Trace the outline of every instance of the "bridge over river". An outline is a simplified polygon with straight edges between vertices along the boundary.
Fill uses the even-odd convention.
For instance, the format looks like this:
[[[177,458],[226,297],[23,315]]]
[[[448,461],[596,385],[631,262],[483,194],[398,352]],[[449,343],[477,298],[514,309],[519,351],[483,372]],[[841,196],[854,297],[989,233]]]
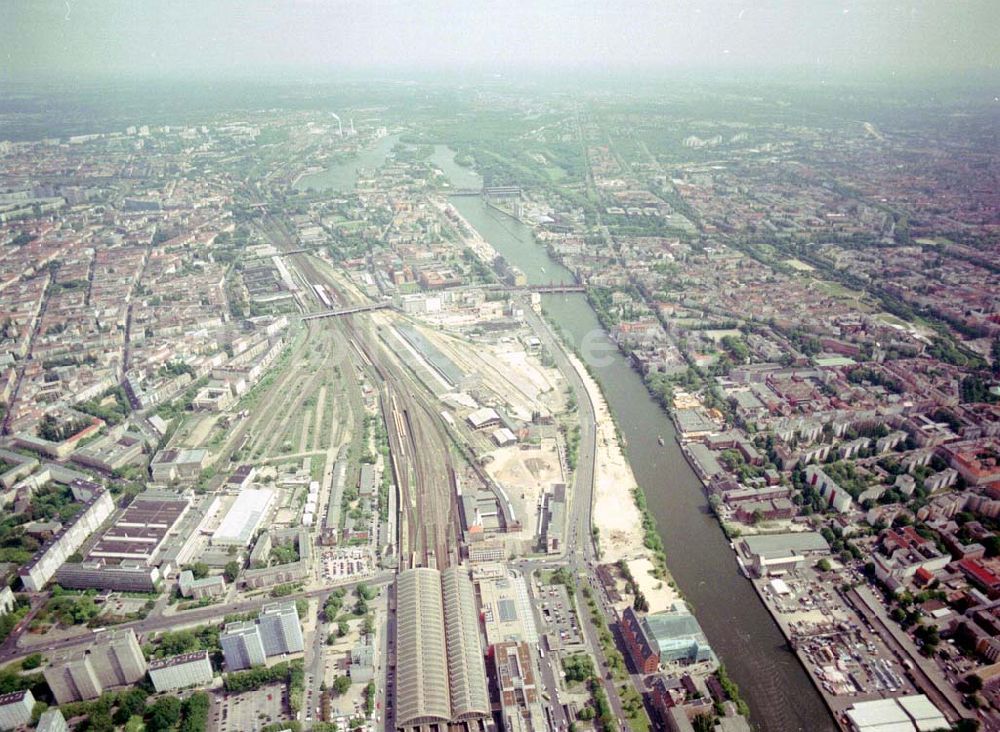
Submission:
[[[481,188],[461,188],[447,191],[448,196],[478,197],[480,196],[488,198],[521,198],[521,188],[518,186],[485,186]]]

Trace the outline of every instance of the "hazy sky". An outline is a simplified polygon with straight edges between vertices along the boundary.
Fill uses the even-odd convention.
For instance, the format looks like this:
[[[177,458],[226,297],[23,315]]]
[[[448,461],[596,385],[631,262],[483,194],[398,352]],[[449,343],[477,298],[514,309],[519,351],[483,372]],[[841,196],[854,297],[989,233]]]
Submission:
[[[701,0],[461,0],[378,0],[0,0],[0,74],[10,81],[37,75],[85,75],[94,72],[170,75],[181,73],[335,72],[339,70],[398,70],[505,71],[536,68],[563,70],[695,69],[722,70],[790,68],[796,70],[901,72],[997,68],[1000,61],[1000,0]]]

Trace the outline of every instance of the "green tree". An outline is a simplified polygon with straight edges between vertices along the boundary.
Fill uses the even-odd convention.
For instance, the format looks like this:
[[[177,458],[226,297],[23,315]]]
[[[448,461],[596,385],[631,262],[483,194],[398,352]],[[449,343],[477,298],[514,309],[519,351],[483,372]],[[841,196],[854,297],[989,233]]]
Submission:
[[[750,354],[749,349],[741,338],[730,335],[722,337],[721,344],[727,350],[734,361],[738,363],[745,363],[749,358]]]
[[[179,698],[172,696],[160,698],[150,706],[146,714],[146,723],[148,732],[164,732],[171,729],[180,721],[181,715],[182,703]]]
[[[85,723],[79,727],[87,732],[114,732],[116,726],[108,709],[101,707],[91,711]]]
[[[332,690],[335,696],[339,696],[345,693],[351,687],[351,681],[349,677],[343,675],[338,677],[334,680]]]
[[[337,628],[337,636],[342,637],[346,636],[349,631],[349,625],[345,618],[338,621]]]
[[[239,574],[240,570],[240,566],[238,562],[234,561],[230,561],[225,566],[223,570],[223,575],[227,582],[231,583],[235,581]]]
[[[637,590],[633,602],[633,609],[640,612],[648,612],[649,608],[648,601],[642,592]]]
[[[182,721],[179,728],[179,732],[203,732],[207,727],[210,706],[211,702],[209,695],[205,692],[196,692],[185,700],[182,707]]]
[[[708,714],[699,714],[693,719],[692,724],[695,732],[711,732],[715,729],[714,722],[714,718]]]
[[[593,676],[594,672],[593,662],[590,656],[585,653],[577,653],[564,658],[562,663],[566,676],[566,680],[570,682],[582,682],[587,680]]]
[[[114,716],[114,720],[116,724],[123,725],[127,723],[132,716],[143,714],[146,708],[147,699],[148,695],[146,691],[140,688],[133,688],[121,693],[118,699],[118,708]]]
[[[324,604],[323,609],[323,613],[324,619],[328,622],[332,622],[336,617],[340,611],[343,603],[343,594],[332,593],[328,598]]]
[[[167,657],[189,652],[193,651],[198,649],[198,639],[192,631],[188,630],[179,630],[181,631],[166,632],[157,639],[157,656]]]
[[[46,702],[36,701],[32,709],[31,720],[31,725],[37,726],[40,716],[50,707]]]

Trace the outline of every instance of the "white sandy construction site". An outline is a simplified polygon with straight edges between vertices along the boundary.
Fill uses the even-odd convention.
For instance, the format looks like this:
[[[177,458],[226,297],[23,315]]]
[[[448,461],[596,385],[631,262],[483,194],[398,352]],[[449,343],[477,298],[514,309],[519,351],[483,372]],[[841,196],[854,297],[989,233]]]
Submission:
[[[595,409],[596,433],[593,521],[598,530],[602,561],[608,563],[626,560],[633,578],[654,611],[668,608],[678,597],[668,581],[653,574],[655,566],[650,552],[643,544],[642,516],[634,501],[633,492],[637,484],[630,465],[619,444],[609,410],[600,388],[579,359],[571,353],[570,361],[582,379]],[[535,355],[527,352],[516,338],[502,338],[491,344],[476,343],[474,347],[462,338],[428,328],[424,334],[464,368],[481,374],[491,390],[501,395],[512,414],[526,420],[534,409],[554,416],[566,410],[566,380],[556,368],[543,366]],[[526,509],[535,505],[547,487],[556,482],[570,482],[565,465],[559,461],[555,438],[542,440],[536,448],[527,450],[518,445],[492,450],[486,469],[495,480],[514,489],[512,499],[519,503],[526,520],[525,534],[534,533],[535,526]]]
[[[598,385],[577,356],[571,355],[570,360],[584,383],[594,407],[597,426],[595,459],[593,523],[598,530],[602,561],[610,563],[625,559],[633,578],[649,604],[650,612],[667,609],[678,597],[669,582],[654,575],[655,566],[650,552],[643,544],[642,516],[633,499],[633,492],[637,485],[633,472],[619,444],[608,406]]]

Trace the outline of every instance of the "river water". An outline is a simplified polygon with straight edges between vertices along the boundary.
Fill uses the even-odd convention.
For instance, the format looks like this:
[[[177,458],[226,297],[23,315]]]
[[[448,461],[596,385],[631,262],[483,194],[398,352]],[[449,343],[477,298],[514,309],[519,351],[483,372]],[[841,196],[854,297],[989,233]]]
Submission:
[[[609,341],[584,295],[547,295],[542,298],[546,315],[590,364],[627,441],[627,454],[638,483],[642,486],[667,554],[667,563],[682,593],[692,606],[711,643],[750,706],[753,723],[763,732],[834,732],[836,728],[824,704],[749,583],[740,573],[728,542],[709,509],[701,485],[676,444],[673,423],[650,396],[637,372]],[[573,274],[549,257],[545,249],[536,244],[530,228],[485,204],[480,197],[453,197],[450,202],[483,237],[512,264],[523,270],[530,284],[573,283]],[[301,178],[296,187],[350,191],[356,184],[358,170],[379,167],[399,138],[387,137],[349,161]],[[453,151],[439,144],[428,161],[443,171],[455,188],[480,188],[483,182],[474,170],[455,164]]]
[[[354,190],[360,170],[373,170],[382,165],[388,155],[399,140],[398,134],[380,138],[373,146],[364,148],[351,158],[320,171],[303,175],[295,184],[296,190],[304,191],[310,187],[320,192],[329,189],[338,192],[349,192]]]
[[[753,722],[765,732],[831,732],[837,729],[825,705],[748,581],[740,574],[730,545],[709,509],[701,485],[676,444],[673,423],[650,396],[640,376],[609,341],[584,295],[545,295],[542,302],[547,317],[589,361],[627,441],[627,456],[657,524],[667,555],[667,563],[682,593],[692,606],[711,643],[750,706]],[[530,228],[485,204],[479,197],[453,197],[450,202],[483,237],[512,264],[522,269],[532,285],[574,281],[571,273],[549,257],[545,249],[535,243]],[[471,170],[455,164],[448,148],[438,145],[431,161],[446,174],[456,188],[481,187],[481,179]]]

